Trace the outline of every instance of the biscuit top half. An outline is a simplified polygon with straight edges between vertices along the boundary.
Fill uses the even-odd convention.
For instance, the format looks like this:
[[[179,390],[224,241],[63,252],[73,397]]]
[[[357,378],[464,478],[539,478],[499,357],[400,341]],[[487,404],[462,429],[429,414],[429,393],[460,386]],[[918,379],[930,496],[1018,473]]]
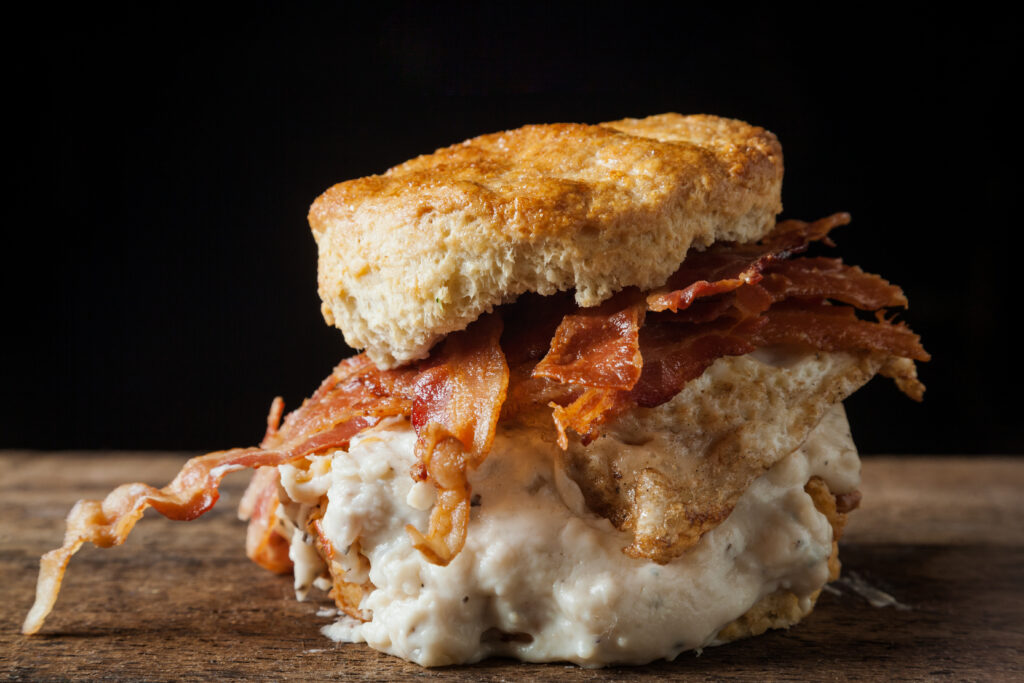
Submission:
[[[529,291],[545,295],[573,289],[579,306],[593,307],[628,285],[647,290],[661,285],[677,269],[691,247],[701,249],[716,241],[755,241],[771,230],[781,209],[782,151],[773,133],[736,120],[700,115],[665,114],[593,125],[573,124],[534,125],[479,137],[410,160],[383,173],[334,185],[314,202],[308,216],[319,251],[318,284],[324,318],[341,329],[348,345],[366,351],[379,367],[392,367],[426,356],[432,346],[450,332],[464,329],[480,315]]]

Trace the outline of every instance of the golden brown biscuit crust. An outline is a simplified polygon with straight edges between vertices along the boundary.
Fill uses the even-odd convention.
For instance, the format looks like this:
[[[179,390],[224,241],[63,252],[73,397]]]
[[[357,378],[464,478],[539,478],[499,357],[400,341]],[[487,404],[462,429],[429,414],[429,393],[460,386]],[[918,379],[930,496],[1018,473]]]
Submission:
[[[751,241],[769,231],[781,206],[782,153],[772,133],[736,120],[666,114],[642,119],[627,119],[600,125],[567,124],[535,125],[479,137],[411,160],[380,174],[335,185],[315,201],[308,216],[320,251],[319,286],[325,319],[341,328],[349,345],[366,349],[376,363],[389,366],[423,356],[442,335],[461,329],[484,312],[529,290],[547,294],[575,288],[578,304],[593,307],[623,287],[634,285],[646,289],[658,286],[677,268],[691,245],[705,246],[717,240]]]

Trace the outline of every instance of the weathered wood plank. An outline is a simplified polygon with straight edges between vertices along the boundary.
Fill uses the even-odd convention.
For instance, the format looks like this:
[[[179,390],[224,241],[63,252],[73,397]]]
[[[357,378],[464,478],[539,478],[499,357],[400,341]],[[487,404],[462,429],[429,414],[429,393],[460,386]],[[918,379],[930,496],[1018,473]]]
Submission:
[[[32,599],[38,555],[60,542],[63,516],[77,497],[100,497],[120,481],[139,479],[158,484],[170,480],[183,458],[166,454],[36,454],[0,453],[0,603],[4,606],[0,634],[0,677],[13,679],[198,680],[245,678],[303,679],[333,677],[403,680],[442,677],[465,680],[497,681],[526,675],[541,680],[636,680],[669,675],[697,680],[916,679],[927,677],[1007,679],[1024,676],[1024,516],[1019,493],[1024,482],[1024,461],[1010,458],[872,458],[865,461],[865,507],[854,516],[842,553],[845,572],[887,592],[911,609],[875,608],[846,586],[822,596],[815,614],[793,629],[643,667],[591,671],[563,665],[536,666],[498,660],[471,667],[425,670],[358,645],[335,645],[317,632],[329,619],[315,615],[322,602],[296,603],[288,579],[269,574],[247,561],[242,550],[244,526],[234,518],[234,507],[246,480],[236,475],[228,479],[219,506],[200,520],[186,524],[170,522],[150,512],[123,547],[105,551],[87,547],[73,559],[64,591],[41,636],[26,639],[16,631]]]

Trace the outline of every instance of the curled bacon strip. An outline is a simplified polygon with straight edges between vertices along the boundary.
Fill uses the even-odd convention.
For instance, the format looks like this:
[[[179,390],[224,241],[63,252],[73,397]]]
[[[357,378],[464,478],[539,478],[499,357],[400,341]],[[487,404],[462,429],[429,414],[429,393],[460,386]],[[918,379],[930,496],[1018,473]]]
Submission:
[[[468,524],[471,492],[467,477],[486,457],[491,447],[509,382],[509,369],[499,342],[502,331],[502,318],[492,314],[480,319],[467,330],[448,335],[440,351],[417,376],[411,419],[418,436],[417,447],[419,477],[432,479],[437,489],[437,499],[432,512],[428,534],[424,535],[412,526],[406,527],[416,548],[435,564],[446,565],[463,548]]]
[[[388,415],[408,414],[411,401],[401,396],[379,397],[371,393],[382,373],[365,359],[358,357],[343,361],[310,399],[288,417],[281,428],[276,427],[282,411],[282,400],[275,398],[268,420],[267,434],[262,448],[236,449],[212,453],[189,460],[171,483],[160,489],[139,483],[121,485],[101,501],[80,500],[69,513],[63,546],[42,556],[35,602],[23,625],[23,633],[36,633],[54,606],[68,561],[87,540],[100,548],[122,544],[147,508],[152,507],[169,519],[186,521],[196,518],[212,508],[219,497],[218,487],[225,474],[247,468],[272,467],[330,449],[347,448],[351,438]],[[267,545],[276,543],[262,527],[268,519],[254,517],[254,551],[273,565],[280,562],[280,557],[264,557]],[[395,376],[385,380],[393,386],[401,384],[402,376]]]
[[[66,566],[72,555],[87,541],[102,548],[120,545],[148,507],[153,507],[166,517],[177,520],[192,520],[211,508],[219,496],[217,489],[224,474],[242,468],[283,463],[282,453],[257,449],[237,449],[213,453],[190,460],[170,484],[161,489],[138,483],[121,485],[101,501],[82,500],[75,504],[67,519],[67,529],[62,547],[47,553],[42,557],[35,602],[22,627],[23,634],[36,633],[55,603]]]

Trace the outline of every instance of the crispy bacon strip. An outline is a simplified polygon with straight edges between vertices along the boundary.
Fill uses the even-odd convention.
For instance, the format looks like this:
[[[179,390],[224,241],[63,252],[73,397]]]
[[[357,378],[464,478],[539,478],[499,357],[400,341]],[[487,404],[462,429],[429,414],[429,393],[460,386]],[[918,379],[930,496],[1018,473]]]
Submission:
[[[305,400],[300,408],[288,415],[280,430],[268,435],[263,447],[277,447],[277,443],[297,438],[307,438],[329,431],[358,417],[375,416],[379,418],[409,413],[411,409],[415,369],[384,371],[377,369],[366,355],[358,355],[342,361],[309,399]]]
[[[501,313],[504,324],[501,345],[506,357],[510,373],[508,392],[502,410],[502,419],[533,410],[536,406],[556,402],[560,405],[571,403],[584,389],[532,374],[533,369],[548,352],[553,338],[564,317],[577,309],[569,292],[550,296],[531,294],[522,295],[516,302],[502,307]]]
[[[582,442],[587,443],[597,436],[597,428],[631,405],[654,407],[670,400],[690,381],[698,377],[720,357],[748,354],[759,347],[780,344],[796,345],[826,351],[880,351],[898,358],[927,361],[930,357],[920,344],[919,338],[904,325],[880,319],[877,323],[858,319],[852,307],[797,302],[791,307],[772,308],[754,317],[723,315],[715,321],[698,324],[673,322],[665,319],[649,323],[641,330],[639,343],[644,362],[640,379],[631,391],[589,389],[567,407],[552,404],[560,447],[568,448],[567,431],[571,429],[581,435]],[[894,377],[899,388],[916,401],[921,399],[923,388],[912,368],[903,363],[884,373]],[[742,310],[731,304],[730,311]]]
[[[375,422],[373,415],[385,416],[408,413],[411,390],[411,371],[381,372],[364,355],[343,360],[308,400],[288,417],[283,428],[278,427],[283,409],[283,401],[276,398],[268,418],[268,428],[261,446],[269,449],[290,439],[304,439],[305,448],[315,452],[346,445],[350,438]],[[289,540],[277,533],[274,515],[279,502],[277,468],[261,468],[255,474],[240,505],[240,517],[248,520],[246,550],[248,557],[264,568],[280,573],[290,571],[292,564],[288,554]]]
[[[674,312],[688,308],[698,299],[732,291],[744,285],[757,283],[761,280],[763,271],[770,265],[802,251],[813,241],[826,240],[829,232],[836,227],[850,223],[850,214],[838,213],[811,223],[794,220],[783,221],[768,235],[757,244],[739,245],[732,243],[717,243],[704,251],[689,253],[679,270],[671,276],[665,287],[648,294],[647,301],[649,310]]]
[[[807,303],[819,303],[827,299],[852,305],[862,310],[872,310],[891,307],[906,307],[907,301],[901,289],[876,275],[866,273],[858,267],[845,265],[839,259],[819,258],[800,258],[773,263],[766,268],[763,278],[759,283],[744,285],[725,294],[700,299],[687,308],[672,314],[667,313],[656,314],[655,320],[691,323],[707,323],[726,316],[740,320],[757,315],[767,310],[772,304],[795,298],[805,299]]]
[[[907,305],[900,288],[837,259],[805,258],[788,261],[774,260],[777,252],[771,252],[772,261],[757,261],[751,282],[715,280],[673,292],[686,306],[673,313],[659,313],[638,332],[638,346],[643,374],[629,392],[618,391],[619,387],[591,387],[567,405],[551,404],[561,447],[567,449],[567,430],[578,432],[584,445],[598,436],[598,427],[632,404],[651,408],[670,400],[691,380],[699,376],[719,357],[744,354],[773,343],[797,344],[828,351],[851,350],[885,351],[899,357],[927,360],[918,338],[903,325],[858,320],[850,307],[822,305],[827,298],[868,310]],[[819,239],[847,217],[840,215],[817,224],[784,223],[782,233],[766,240],[792,249],[804,245],[808,234]],[[565,382],[600,374],[587,375],[587,366],[600,367],[605,361],[600,351],[616,346],[603,338],[600,344],[577,343],[572,365],[574,375],[554,375]],[[891,372],[900,390],[919,401],[924,391],[910,365]],[[729,254],[716,254],[693,267],[687,278],[702,268],[705,274],[726,272]],[[584,326],[575,321],[558,329],[614,330],[592,313]],[[790,301],[777,311],[772,304]]]
[[[824,351],[838,351],[861,350],[880,351],[896,356],[921,361],[930,361],[930,356],[921,345],[919,336],[915,334],[904,324],[885,321],[872,322],[858,319],[852,307],[820,305],[795,308],[772,308],[762,316],[766,323],[759,327],[751,339],[758,347],[776,344],[793,344]]]
[[[702,256],[698,269],[683,268],[670,278],[668,286],[672,287],[676,281],[690,282],[690,284],[668,291],[658,291],[649,295],[647,299],[648,307],[651,311],[667,311],[675,312],[689,308],[696,300],[732,291],[746,284],[753,284],[760,281],[765,267],[777,257],[772,253],[762,254],[749,258],[743,255],[726,252],[717,253],[699,252],[696,256]],[[695,271],[708,270],[716,274],[701,278]]]
[[[211,509],[219,497],[218,487],[225,474],[247,468],[272,467],[330,448],[346,448],[351,437],[376,423],[378,418],[372,417],[353,420],[307,440],[287,450],[237,449],[212,453],[189,460],[171,483],[161,489],[139,483],[121,485],[102,501],[80,500],[72,509],[68,516],[63,546],[42,556],[35,602],[23,625],[23,634],[36,633],[55,603],[68,561],[87,540],[99,547],[109,547],[122,544],[147,508],[152,507],[169,519],[183,521],[194,519]]]
[[[141,483],[121,485],[101,501],[82,500],[75,504],[67,519],[67,529],[62,547],[47,553],[42,557],[35,602],[22,627],[23,634],[32,634],[38,631],[56,600],[65,569],[70,558],[87,540],[100,548],[120,545],[148,507],[153,507],[166,517],[177,520],[192,520],[213,506],[219,495],[217,489],[225,473],[249,467],[282,463],[282,453],[257,449],[235,449],[210,454],[189,460],[175,479],[161,490]]]
[[[639,346],[639,334],[646,310],[646,303],[641,293],[636,288],[628,288],[597,307],[579,310],[575,313],[564,316],[551,341],[549,353],[533,368],[532,377],[544,377],[561,382],[606,389],[630,390],[636,383],[642,370],[643,360]]]
[[[909,359],[927,361],[930,357],[920,344],[920,339],[904,325],[881,319],[877,322],[859,320],[851,307],[798,302],[792,306],[774,307],[756,317],[738,323],[726,317],[716,322],[698,325],[676,324],[665,322],[648,324],[641,333],[641,350],[645,357],[644,374],[630,394],[633,403],[645,407],[653,407],[669,400],[679,392],[687,382],[700,376],[714,361],[723,356],[745,354],[763,346],[779,344],[797,345],[824,351],[877,351],[887,353],[905,362],[892,364],[891,375],[898,378],[897,386],[914,400],[920,400],[923,390]]]
[[[674,313],[653,313],[648,315],[655,324],[670,322],[696,324],[715,322],[722,318],[730,318],[739,321],[756,316],[769,308],[774,302],[773,296],[764,288],[757,284],[744,286],[722,295],[700,299],[687,309]]]
[[[680,392],[686,383],[698,377],[719,358],[726,356],[744,355],[753,351],[757,347],[751,338],[763,323],[761,318],[750,318],[740,323],[728,320],[722,322],[695,326],[682,326],[670,324],[652,325],[644,328],[641,338],[641,348],[646,360],[643,374],[637,385],[630,393],[631,402],[643,407],[653,407],[666,402]]]
[[[760,286],[770,293],[774,301],[779,301],[792,297],[813,297],[830,299],[852,305],[862,310],[873,310],[890,307],[906,307],[908,302],[901,289],[876,275],[867,273],[858,267],[844,265],[840,259],[807,257],[773,263],[767,268]]]
[[[87,540],[100,548],[122,544],[147,508],[152,507],[164,516],[174,520],[192,520],[211,509],[219,497],[218,487],[225,474],[247,468],[272,467],[330,449],[347,448],[352,437],[390,415],[407,414],[412,401],[402,396],[377,397],[373,391],[382,384],[394,387],[404,386],[405,377],[399,374],[386,378],[365,359],[358,357],[342,362],[312,397],[286,419],[281,429],[277,427],[283,407],[281,399],[275,399],[268,417],[267,433],[262,448],[236,449],[212,453],[189,460],[171,483],[161,489],[139,483],[121,485],[101,501],[80,500],[69,513],[63,546],[43,555],[37,587],[36,600],[23,625],[23,633],[36,633],[55,603],[68,561]],[[261,527],[267,520],[261,518],[252,534],[271,544],[275,543]],[[268,545],[253,541],[261,558]],[[281,558],[268,558],[272,566]]]
[[[565,316],[555,335],[548,355],[533,369],[532,378],[542,377],[566,384],[578,384],[586,389],[566,404],[550,402],[561,448],[567,448],[567,430],[578,432],[584,445],[598,436],[598,427],[632,404],[649,407],[665,403],[721,356],[746,354],[770,342],[754,333],[776,318],[760,317],[776,303],[798,298],[809,306],[830,299],[868,310],[907,305],[900,288],[837,259],[815,258],[783,260],[806,249],[811,242],[826,239],[831,229],[849,222],[849,214],[837,214],[814,222],[786,221],[755,245],[718,244],[690,256],[661,291],[646,296],[646,306],[659,317],[645,326],[625,293],[597,308]],[[803,343],[822,350],[887,349],[899,355],[898,326],[872,328],[873,322],[832,324],[813,341],[807,331],[798,339],[794,328],[783,336],[779,321],[766,332],[775,335],[779,343]],[[920,394],[920,384],[899,378],[898,385],[910,395]],[[805,317],[801,324],[813,327],[817,323]],[[834,309],[822,314],[834,316]]]
[[[468,471],[477,467],[489,452],[509,383],[509,369],[499,342],[502,331],[502,319],[493,313],[480,319],[466,330],[449,335],[439,352],[417,376],[411,419],[417,434],[418,477],[432,479],[437,489],[437,499],[432,512],[427,536],[410,525],[407,529],[416,548],[435,564],[447,565],[464,545],[469,516],[471,490],[468,481]]]
[[[759,243],[784,253],[779,258],[785,258],[804,251],[810,243],[820,241],[829,246],[835,246],[829,236],[830,232],[837,227],[849,224],[851,220],[850,214],[846,212],[838,212],[823,218],[809,222],[796,219],[790,219],[779,222],[770,234]]]
[[[687,382],[698,377],[718,358],[728,355],[743,355],[757,348],[751,340],[753,333],[764,322],[757,317],[744,317],[739,321],[729,318],[706,325],[683,325],[663,322],[647,323],[639,333],[639,349],[644,358],[641,376],[631,389],[590,388],[566,407],[551,403],[560,448],[568,449],[567,431],[571,429],[580,435],[582,443],[587,444],[598,436],[598,427],[631,406],[654,407],[669,400],[678,393]]]

